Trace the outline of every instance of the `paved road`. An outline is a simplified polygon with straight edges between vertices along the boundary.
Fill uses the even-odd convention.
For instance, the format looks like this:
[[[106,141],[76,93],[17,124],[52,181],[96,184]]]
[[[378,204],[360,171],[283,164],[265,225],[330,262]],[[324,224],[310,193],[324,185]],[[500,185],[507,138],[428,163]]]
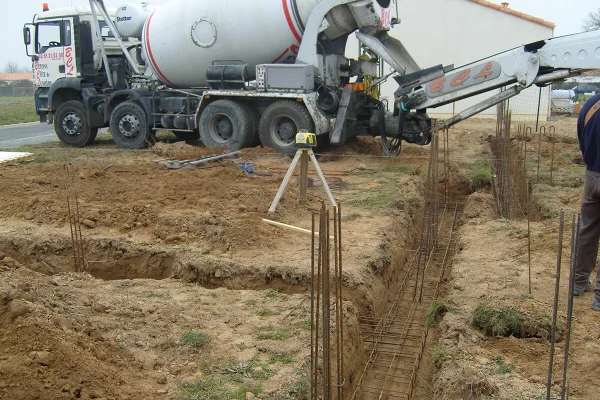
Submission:
[[[43,124],[36,122],[28,123],[12,125],[0,126],[0,148],[10,148],[17,147],[29,144],[33,144],[54,141],[58,141],[54,131],[53,125]]]

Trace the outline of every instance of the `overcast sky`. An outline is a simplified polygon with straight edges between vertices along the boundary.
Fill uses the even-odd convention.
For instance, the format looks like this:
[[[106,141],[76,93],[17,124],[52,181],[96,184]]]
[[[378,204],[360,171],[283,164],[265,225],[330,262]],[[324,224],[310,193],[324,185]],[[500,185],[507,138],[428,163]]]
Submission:
[[[23,66],[30,66],[30,60],[25,54],[22,38],[22,27],[24,23],[31,21],[34,14],[42,11],[42,2],[48,2],[51,9],[74,5],[89,5],[88,1],[84,0],[22,0],[6,3],[0,18],[0,37],[4,38],[2,45],[3,50],[0,54],[0,71],[3,71],[8,61],[13,61]],[[581,31],[582,22],[587,16],[589,12],[598,10],[600,3],[596,0],[508,0],[511,8],[556,23],[555,36],[559,36],[574,33]],[[105,4],[109,7],[116,7],[127,2],[127,0],[105,0]],[[163,4],[167,0],[149,0],[153,4]],[[400,7],[405,1],[429,1],[427,0],[399,0]],[[425,27],[427,18],[423,15]],[[213,0],[216,5],[220,0]],[[496,4],[501,2],[496,0]]]

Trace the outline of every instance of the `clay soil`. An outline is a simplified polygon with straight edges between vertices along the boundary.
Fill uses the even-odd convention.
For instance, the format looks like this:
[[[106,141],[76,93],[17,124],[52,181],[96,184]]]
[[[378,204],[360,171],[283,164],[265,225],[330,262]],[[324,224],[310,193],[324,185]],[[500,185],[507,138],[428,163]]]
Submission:
[[[583,188],[584,167],[578,150],[575,118],[564,118],[546,124],[556,126],[556,135],[542,135],[539,176],[537,171],[538,135],[529,145],[528,177],[531,185],[533,206],[531,228],[531,294],[529,291],[527,220],[508,220],[498,217],[489,189],[482,189],[468,197],[459,234],[460,238],[446,297],[456,308],[447,313],[438,328],[439,340],[432,349],[437,367],[434,383],[435,399],[545,399],[549,362],[549,328],[552,314],[557,261],[559,213],[565,211],[565,222],[558,316],[560,332],[557,339],[552,390],[552,396],[558,398],[562,387],[570,254],[571,218],[579,209]],[[589,307],[594,293],[586,293],[584,297],[575,299],[567,386],[570,399],[598,399],[597,387],[592,380],[600,368],[600,315]],[[486,335],[473,326],[473,310],[482,305],[498,309],[511,307],[519,312],[524,320],[533,321],[524,337]],[[454,136],[457,150],[462,146],[476,160],[491,159],[485,134],[475,124],[469,132],[478,132],[479,140],[468,145],[461,134]],[[555,163],[551,179],[550,172],[553,151]],[[469,162],[463,160],[462,167],[470,167]]]
[[[109,139],[100,134],[98,144],[86,149],[70,149],[54,145],[36,146],[31,162],[2,166],[0,174],[0,399],[243,399],[247,398],[308,399],[310,235],[284,230],[262,223],[264,217],[310,230],[312,213],[326,198],[321,188],[310,188],[308,205],[299,205],[297,183],[293,180],[274,216],[266,213],[291,160],[262,148],[243,150],[241,160],[216,163],[204,168],[169,170],[154,161],[169,158],[185,159],[216,153],[195,145],[165,140],[149,150],[130,152],[116,149]],[[542,178],[531,186],[541,221],[532,223],[532,295],[527,294],[527,222],[498,220],[486,182],[474,182],[479,168],[490,156],[488,137],[495,132],[495,120],[471,120],[453,129],[450,136],[452,185],[457,193],[472,193],[465,205],[456,260],[443,294],[457,306],[433,327],[422,366],[416,398],[463,399],[474,398],[537,399],[544,391],[549,343],[546,338],[487,337],[472,326],[470,315],[478,303],[490,301],[512,305],[533,315],[551,314],[558,213],[561,209],[577,210],[582,190],[583,167],[578,164],[573,120],[558,121],[557,169],[549,185],[550,140],[543,140]],[[421,211],[429,147],[406,146],[400,158],[382,158],[377,140],[362,137],[320,157],[321,168],[332,182],[343,209],[344,307],[346,369],[351,381],[359,375],[366,361],[357,324],[358,315],[384,316],[401,258],[388,261],[398,248],[414,246],[415,221]],[[597,356],[600,345],[598,316],[589,309],[590,294],[576,301],[570,370],[571,399],[596,399],[590,380],[600,369]],[[82,272],[75,272],[67,203],[67,194],[77,194],[86,262]],[[567,270],[562,277],[561,311],[565,309]],[[252,163],[252,175],[240,168],[240,161]],[[65,162],[74,164],[72,180],[65,173]],[[564,265],[568,265],[568,238],[567,234]],[[499,356],[508,371],[499,372]]]
[[[0,276],[0,399],[102,398],[107,399],[163,399],[306,398],[308,389],[309,329],[310,236],[266,225],[263,217],[310,230],[312,213],[326,198],[322,188],[310,188],[308,205],[298,205],[298,187],[294,179],[274,215],[266,215],[291,159],[261,148],[243,150],[241,160],[215,163],[203,168],[170,170],[154,162],[160,159],[187,159],[216,153],[191,144],[162,142],[150,150],[133,152],[118,150],[102,134],[97,145],[84,149],[71,149],[50,145],[29,149],[36,154],[31,162],[4,166],[0,171]],[[321,158],[321,166],[343,206],[344,282],[347,289],[344,306],[349,374],[358,373],[362,357],[356,314],[385,306],[379,293],[386,290],[390,276],[385,249],[399,233],[405,232],[421,201],[422,171],[429,149],[408,146],[405,158],[382,158],[377,140],[361,138]],[[75,272],[67,197],[77,195],[86,263],[82,272]],[[253,173],[249,174],[238,165],[242,161],[252,164]],[[71,162],[74,173],[69,177],[64,166]]]

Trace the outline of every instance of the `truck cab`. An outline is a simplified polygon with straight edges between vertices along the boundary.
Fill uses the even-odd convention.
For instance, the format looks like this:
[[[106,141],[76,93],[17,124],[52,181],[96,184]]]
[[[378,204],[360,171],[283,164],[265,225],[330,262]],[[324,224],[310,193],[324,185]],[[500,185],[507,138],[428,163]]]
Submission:
[[[103,46],[108,62],[113,66],[115,86],[123,88],[127,87],[124,72],[123,52],[101,15],[97,15],[99,30],[95,26],[93,12],[88,8],[79,6],[62,8],[52,11],[45,3],[43,11],[35,15],[32,22],[24,25],[23,36],[27,54],[32,60],[33,81],[36,88],[35,95],[35,106],[41,122],[55,123],[58,137],[62,142],[79,147],[91,143],[95,137],[98,127],[104,126],[104,121],[98,113],[92,112],[94,108],[90,102],[96,93],[100,93],[108,87],[108,81],[104,68],[101,46]],[[140,44],[129,40],[127,44],[133,48]],[[53,116],[63,115],[63,120],[55,122]],[[114,17],[114,10],[110,10],[110,15]]]

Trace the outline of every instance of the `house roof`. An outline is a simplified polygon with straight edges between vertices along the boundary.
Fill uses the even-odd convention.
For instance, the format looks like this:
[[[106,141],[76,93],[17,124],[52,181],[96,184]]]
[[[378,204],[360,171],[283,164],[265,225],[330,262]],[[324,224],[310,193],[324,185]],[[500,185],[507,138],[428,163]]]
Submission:
[[[16,73],[4,74],[0,74],[0,81],[7,81],[28,80],[32,80],[32,75],[31,71],[26,73]]]
[[[486,0],[468,0],[470,1],[502,12],[524,19],[537,24],[545,26],[552,29],[556,28],[556,24],[533,16],[528,14],[517,11],[512,9],[507,6],[496,4]]]

